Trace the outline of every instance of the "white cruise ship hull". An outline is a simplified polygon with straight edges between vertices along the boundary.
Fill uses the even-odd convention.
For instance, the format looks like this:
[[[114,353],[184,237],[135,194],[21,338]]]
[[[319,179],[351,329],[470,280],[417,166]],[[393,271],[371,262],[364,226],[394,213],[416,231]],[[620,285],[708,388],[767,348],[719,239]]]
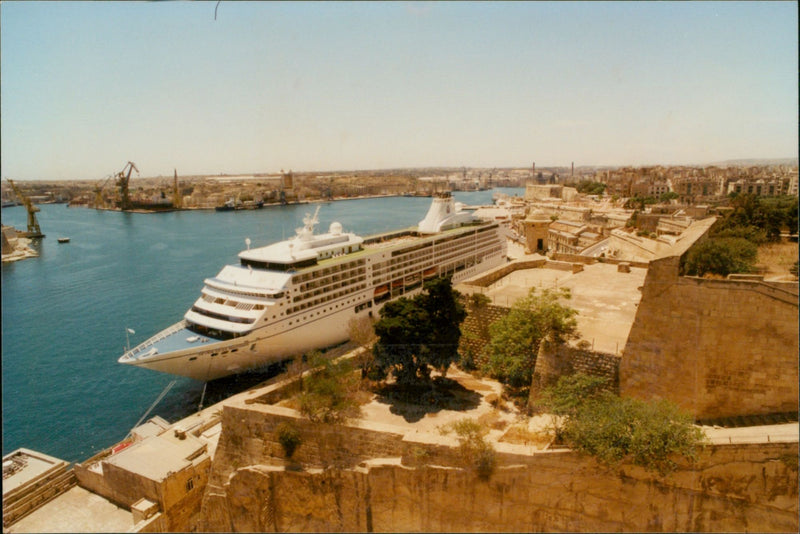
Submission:
[[[342,309],[273,335],[261,335],[257,332],[232,340],[200,343],[199,339],[194,346],[181,350],[137,359],[134,357],[120,362],[160,372],[188,377],[200,381],[208,381],[264,367],[305,353],[312,350],[329,347],[349,340],[348,325],[352,317],[368,315],[371,310],[375,316],[378,306],[355,313],[351,307]],[[506,260],[499,256],[452,277],[456,283],[500,265]],[[419,288],[404,294],[404,296],[412,296],[420,292]],[[183,331],[182,335],[200,337],[193,333]],[[180,326],[182,321],[164,331],[165,332]],[[160,337],[161,332],[152,338]],[[365,295],[372,294],[370,289]]]
[[[263,367],[318,349],[348,341],[350,320],[359,317],[376,317],[384,303],[402,296],[410,297],[422,291],[423,281],[438,276],[449,276],[457,283],[503,264],[505,260],[506,243],[497,223],[477,224],[473,222],[425,234],[414,231],[401,231],[364,240],[352,234],[343,234],[337,222],[330,233],[317,236],[307,226],[304,237],[240,253],[243,266],[226,266],[215,278],[207,279],[200,297],[186,314],[184,319],[147,340],[118,358],[121,363],[204,381],[208,381]],[[436,226],[435,215],[446,222],[465,219],[463,212],[453,209],[451,199],[436,200],[425,220],[427,226]]]

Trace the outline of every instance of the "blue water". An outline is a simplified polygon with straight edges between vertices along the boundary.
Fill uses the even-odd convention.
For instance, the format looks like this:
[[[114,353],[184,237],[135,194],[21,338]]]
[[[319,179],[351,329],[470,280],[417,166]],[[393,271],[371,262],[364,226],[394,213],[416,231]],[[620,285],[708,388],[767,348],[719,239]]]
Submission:
[[[201,382],[117,364],[126,344],[126,327],[136,331],[130,338],[131,347],[178,320],[198,296],[204,279],[215,275],[225,264],[236,263],[248,236],[256,248],[293,235],[306,212],[314,212],[315,204],[233,212],[191,211],[154,214],[136,214],[71,208],[61,205],[42,205],[37,218],[46,237],[38,246],[40,257],[2,265],[2,405],[3,455],[23,446],[70,461],[80,461],[124,438],[168,384],[177,377],[177,382],[152,412],[172,422],[196,411],[203,387]],[[340,221],[346,230],[366,235],[414,225],[425,216],[431,199],[395,197],[328,202],[319,209],[320,231],[326,231],[331,222]],[[222,380],[210,385],[205,405],[266,377],[259,375]],[[490,191],[455,194],[456,200],[470,205],[491,203],[492,193],[523,194],[523,188],[500,188]],[[3,223],[23,230],[27,224],[24,207],[12,207],[1,210]],[[63,235],[72,238],[69,244],[56,243]]]

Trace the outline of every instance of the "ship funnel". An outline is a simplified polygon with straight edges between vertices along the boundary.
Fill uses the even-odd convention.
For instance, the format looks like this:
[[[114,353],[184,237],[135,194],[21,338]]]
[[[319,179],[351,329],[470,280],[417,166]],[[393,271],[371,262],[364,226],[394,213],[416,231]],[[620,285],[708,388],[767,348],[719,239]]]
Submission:
[[[431,234],[440,232],[447,229],[456,227],[476,221],[471,213],[462,211],[456,207],[454,200],[449,192],[436,195],[424,219],[419,223],[418,228],[419,233],[426,234]]]

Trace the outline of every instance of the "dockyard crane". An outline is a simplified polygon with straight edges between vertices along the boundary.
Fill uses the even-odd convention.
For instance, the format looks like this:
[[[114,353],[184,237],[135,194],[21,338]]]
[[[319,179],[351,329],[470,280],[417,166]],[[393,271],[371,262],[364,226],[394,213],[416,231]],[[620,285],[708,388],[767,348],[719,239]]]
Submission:
[[[121,195],[120,207],[123,211],[131,209],[131,204],[129,192],[129,183],[131,171],[134,170],[139,174],[138,169],[133,162],[128,161],[124,168],[116,174],[116,183],[120,188],[120,197]]]
[[[102,195],[102,192],[109,180],[111,180],[115,175],[109,175],[98,181],[98,183],[94,189],[95,194],[94,205],[95,209],[100,209],[105,208],[105,201]]]
[[[25,207],[27,212],[27,231],[24,235],[25,237],[36,238],[44,238],[45,236],[41,231],[35,213],[41,211],[38,207],[34,205],[30,199],[21,192],[21,191],[12,180],[7,178],[7,181],[10,183],[15,194]]]

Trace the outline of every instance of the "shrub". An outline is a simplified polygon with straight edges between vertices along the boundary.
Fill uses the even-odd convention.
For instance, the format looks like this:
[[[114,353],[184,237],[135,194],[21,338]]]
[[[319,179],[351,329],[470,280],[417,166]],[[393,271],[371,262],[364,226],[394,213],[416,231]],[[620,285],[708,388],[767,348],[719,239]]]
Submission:
[[[299,431],[293,423],[283,422],[276,427],[275,432],[278,441],[281,445],[287,459],[291,458],[297,448],[301,445],[302,441]]]
[[[464,467],[474,471],[480,479],[488,479],[494,471],[496,464],[496,457],[494,449],[491,444],[485,441],[484,437],[488,432],[487,428],[474,419],[466,418],[454,422],[442,429],[443,433],[454,431],[459,442],[459,456]]]
[[[727,237],[725,238],[710,238],[693,246],[689,251],[686,257],[684,267],[686,274],[700,276],[707,274],[714,274],[725,276],[731,273],[746,273],[751,271],[755,263],[757,252],[757,246],[746,239],[739,237]]]
[[[310,358],[311,365],[319,368],[314,372],[303,378],[303,390],[299,398],[300,412],[314,422],[332,423],[338,423],[359,415],[359,405],[356,399],[359,388],[359,379],[355,375],[348,361],[335,364],[317,354]]]
[[[677,465],[672,458],[673,455],[681,455],[695,461],[698,447],[703,441],[703,432],[693,425],[690,416],[684,413],[674,404],[664,400],[648,402],[627,398],[621,398],[605,393],[582,404],[574,415],[566,418],[563,431],[566,442],[576,449],[590,454],[606,465],[615,466],[626,458],[650,471],[655,471],[663,476],[673,471]]]

